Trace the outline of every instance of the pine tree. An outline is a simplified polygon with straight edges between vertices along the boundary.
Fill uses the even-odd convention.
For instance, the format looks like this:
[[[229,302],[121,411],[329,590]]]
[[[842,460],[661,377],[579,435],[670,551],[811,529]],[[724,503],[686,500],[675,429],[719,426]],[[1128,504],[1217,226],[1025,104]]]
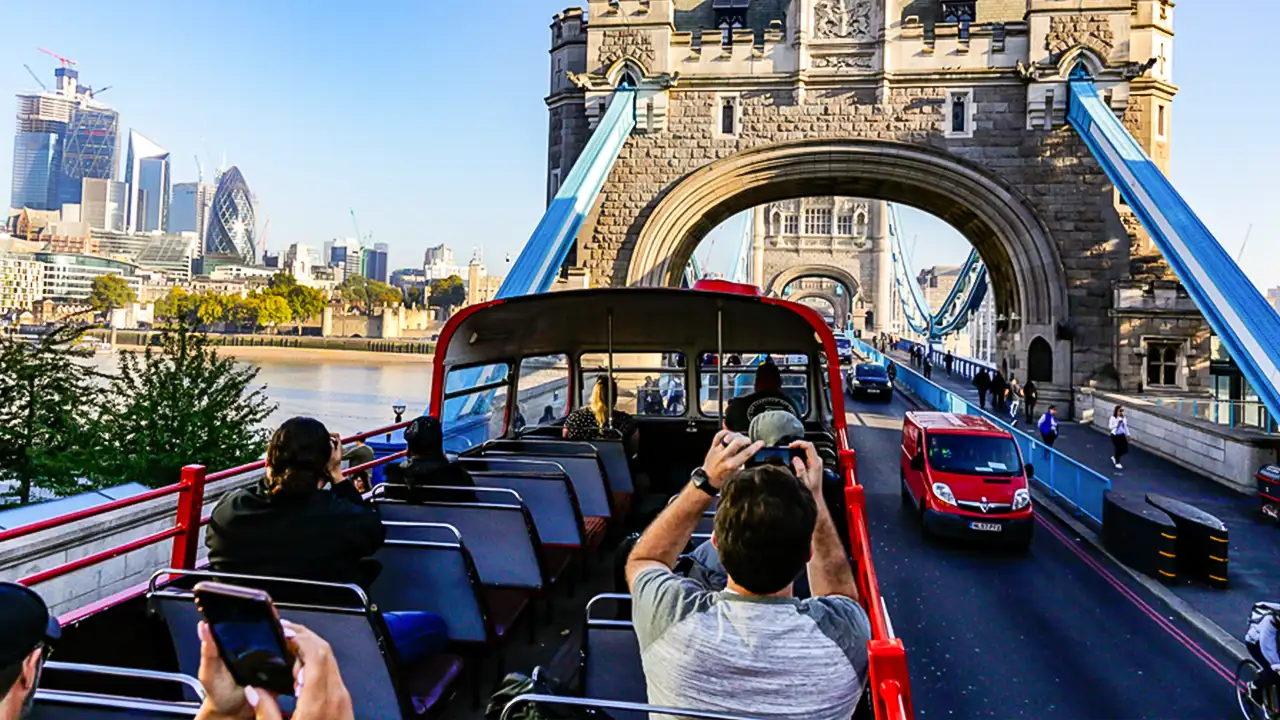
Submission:
[[[0,338],[0,481],[0,502],[16,500],[20,505],[52,495],[67,495],[94,489],[101,485],[90,478],[100,442],[96,422],[103,398],[102,383],[97,381],[97,373],[80,361],[92,353],[76,345],[88,328],[72,320],[56,326],[36,343],[10,338]]]

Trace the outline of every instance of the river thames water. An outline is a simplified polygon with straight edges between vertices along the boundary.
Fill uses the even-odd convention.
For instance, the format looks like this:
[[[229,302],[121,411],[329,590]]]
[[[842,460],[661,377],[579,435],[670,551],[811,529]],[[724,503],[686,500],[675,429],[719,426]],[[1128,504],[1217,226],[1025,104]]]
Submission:
[[[272,428],[293,415],[313,416],[344,436],[390,424],[394,421],[392,405],[401,400],[408,409],[406,419],[421,413],[428,405],[432,366],[429,356],[409,356],[362,352],[268,349],[248,348],[233,351],[237,360],[260,368],[256,384],[266,386],[265,393],[279,406],[266,423]],[[90,362],[103,371],[114,371],[119,360],[115,353],[95,356]]]

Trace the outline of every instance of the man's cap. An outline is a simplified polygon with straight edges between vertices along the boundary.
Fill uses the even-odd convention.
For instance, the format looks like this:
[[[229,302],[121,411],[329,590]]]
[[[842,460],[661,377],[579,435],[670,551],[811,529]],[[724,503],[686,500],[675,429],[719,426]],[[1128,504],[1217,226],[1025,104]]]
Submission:
[[[56,640],[60,637],[60,626],[57,619],[50,614],[47,605],[37,593],[19,584],[8,582],[0,582],[0,668],[8,667],[24,659],[38,645]]]
[[[766,447],[774,447],[786,445],[795,441],[804,439],[805,431],[803,424],[793,413],[780,410],[770,410],[756,415],[751,421],[749,429],[749,437],[753,442],[762,441]]]

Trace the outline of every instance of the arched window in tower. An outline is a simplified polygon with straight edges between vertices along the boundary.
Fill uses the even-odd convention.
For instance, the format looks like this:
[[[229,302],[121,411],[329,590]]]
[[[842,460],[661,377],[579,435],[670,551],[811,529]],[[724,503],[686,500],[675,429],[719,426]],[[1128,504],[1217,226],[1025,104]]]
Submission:
[[[957,93],[952,95],[951,102],[951,116],[952,132],[957,133],[963,133],[966,131],[967,109],[967,97],[965,94]]]
[[[1029,380],[1039,383],[1053,383],[1053,352],[1048,342],[1042,337],[1037,336],[1031,343],[1028,350],[1028,364],[1027,376]]]
[[[865,210],[860,209],[854,213],[854,235],[861,237],[865,237],[867,233],[867,227],[868,223],[867,214]]]
[[[726,97],[721,100],[720,117],[721,133],[725,135],[736,135],[737,107],[737,100],[733,97]]]

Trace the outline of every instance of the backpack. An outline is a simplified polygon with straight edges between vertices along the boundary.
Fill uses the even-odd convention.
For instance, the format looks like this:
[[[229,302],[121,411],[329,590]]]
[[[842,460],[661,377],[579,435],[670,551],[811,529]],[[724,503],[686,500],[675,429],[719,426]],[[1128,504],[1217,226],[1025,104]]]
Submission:
[[[486,720],[500,720],[505,706],[518,696],[528,694],[551,695],[565,697],[573,696],[563,684],[546,674],[543,667],[534,667],[532,677],[519,673],[510,673],[504,678],[497,691],[492,695],[484,716]],[[545,705],[533,702],[526,703],[509,716],[513,720],[612,720],[611,716],[599,709],[561,705]]]
[[[1246,643],[1259,643],[1261,635],[1261,628],[1269,621],[1280,626],[1280,603],[1258,602],[1253,607],[1250,614],[1249,623],[1245,638]]]

